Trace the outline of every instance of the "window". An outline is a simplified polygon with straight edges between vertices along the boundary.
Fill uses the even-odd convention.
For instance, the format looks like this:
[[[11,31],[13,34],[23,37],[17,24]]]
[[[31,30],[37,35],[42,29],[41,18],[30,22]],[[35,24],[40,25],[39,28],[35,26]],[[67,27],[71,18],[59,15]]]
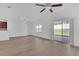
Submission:
[[[42,25],[38,24],[40,25],[36,25],[36,26],[35,29],[36,27],[36,32],[42,32]]]

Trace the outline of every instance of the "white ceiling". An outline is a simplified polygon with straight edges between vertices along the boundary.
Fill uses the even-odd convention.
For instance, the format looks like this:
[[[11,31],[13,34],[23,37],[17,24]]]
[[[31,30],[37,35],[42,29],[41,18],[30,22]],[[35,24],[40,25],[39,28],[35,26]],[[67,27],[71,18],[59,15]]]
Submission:
[[[57,13],[59,16],[61,12],[61,14],[66,13],[67,13],[68,10],[71,10],[70,6],[71,7],[76,7],[77,6],[78,8],[79,4],[63,4],[63,6],[61,7],[51,8],[55,11],[52,13],[51,13],[47,10],[43,11],[45,12],[40,13],[40,10],[44,8],[43,7],[35,6],[35,4],[33,3],[11,3],[13,4],[9,3],[3,3],[5,4],[0,4],[0,16],[4,15],[5,13],[5,16],[10,15],[8,16],[15,17],[16,17],[20,19],[31,20],[32,21],[33,19],[33,21],[41,18],[42,17],[50,17],[57,16]],[[11,8],[8,8],[8,6],[11,6]],[[47,9],[48,9],[48,8],[47,7]],[[56,14],[56,15],[55,16],[55,14]]]

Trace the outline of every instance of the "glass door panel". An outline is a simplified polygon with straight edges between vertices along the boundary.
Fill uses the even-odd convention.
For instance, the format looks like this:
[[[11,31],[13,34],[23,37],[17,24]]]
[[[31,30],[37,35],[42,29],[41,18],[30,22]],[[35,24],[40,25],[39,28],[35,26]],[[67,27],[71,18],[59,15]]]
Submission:
[[[55,25],[54,26],[54,35],[62,35],[62,24],[57,24]]]
[[[55,40],[67,43],[69,39],[70,33],[70,25],[68,21],[55,21],[54,24],[54,40]]]
[[[69,29],[70,31],[70,27],[68,23],[63,23],[63,36],[69,36],[69,31],[70,33]]]
[[[55,21],[54,24],[54,40],[58,41],[62,41],[62,22],[60,21]]]

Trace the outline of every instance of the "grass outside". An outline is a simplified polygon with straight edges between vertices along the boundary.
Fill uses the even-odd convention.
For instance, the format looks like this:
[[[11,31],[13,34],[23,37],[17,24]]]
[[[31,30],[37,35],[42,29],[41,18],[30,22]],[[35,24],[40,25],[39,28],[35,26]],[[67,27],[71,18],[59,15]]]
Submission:
[[[60,35],[69,36],[69,29],[63,29],[63,33],[62,35],[62,30],[60,29],[55,29],[54,31],[54,35]]]

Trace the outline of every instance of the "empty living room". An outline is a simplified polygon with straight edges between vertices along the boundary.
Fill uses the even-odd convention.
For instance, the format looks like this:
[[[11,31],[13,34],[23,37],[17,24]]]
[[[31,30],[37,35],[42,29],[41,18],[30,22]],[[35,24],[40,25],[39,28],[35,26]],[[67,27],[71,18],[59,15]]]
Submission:
[[[79,56],[79,3],[0,3],[0,56]]]

